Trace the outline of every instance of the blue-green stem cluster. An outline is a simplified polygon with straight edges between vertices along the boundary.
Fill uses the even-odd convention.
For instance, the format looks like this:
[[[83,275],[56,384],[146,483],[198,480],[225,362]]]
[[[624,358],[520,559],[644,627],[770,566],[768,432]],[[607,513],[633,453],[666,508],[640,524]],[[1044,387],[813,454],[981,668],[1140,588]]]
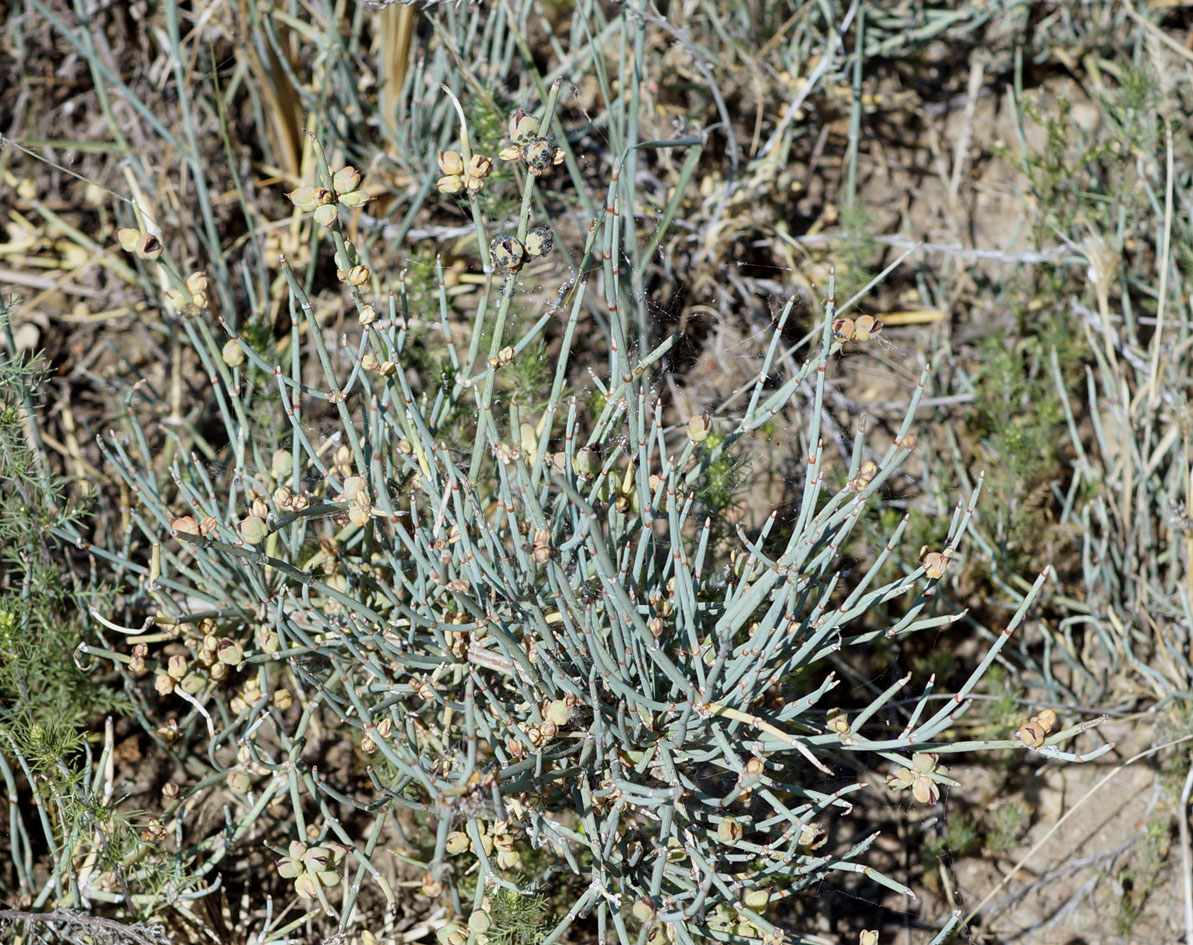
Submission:
[[[125,433],[104,439],[106,456],[135,499],[122,545],[91,549],[136,579],[133,601],[152,615],[140,628],[103,623],[127,641],[89,650],[134,675],[151,645],[158,694],[182,719],[161,725],[162,706],[140,688],[143,715],[188,772],[172,827],[191,885],[211,879],[220,861],[274,817],[293,818],[287,846],[275,847],[279,873],[302,903],[348,927],[366,882],[394,901],[394,874],[421,876],[420,893],[450,907],[439,938],[450,945],[485,941],[495,889],[517,894],[558,872],[574,876],[572,904],[544,939],[556,942],[580,914],[594,914],[600,937],[627,945],[747,935],[782,941],[767,908],[838,873],[860,873],[904,895],[912,890],[864,865],[873,835],[844,848],[828,844],[827,823],[852,811],[867,768],[882,768],[926,803],[952,782],[935,760],[942,753],[1018,743],[948,743],[945,732],[969,706],[966,697],[1026,613],[1031,593],[960,691],[945,701],[906,692],[908,676],[859,701],[842,692],[837,671],[853,647],[947,625],[958,617],[931,612],[935,589],[970,524],[981,483],[956,507],[943,546],[926,567],[901,550],[902,521],[859,578],[845,583],[839,553],[911,451],[922,378],[895,440],[872,460],[858,431],[844,489],[832,490],[819,431],[836,338],[832,294],[804,365],[776,386],[769,385],[792,302],[784,309],[741,410],[696,421],[670,417],[652,384],[672,341],[638,349],[620,271],[623,229],[612,204],[590,229],[566,310],[537,319],[512,346],[505,343],[518,275],[487,269],[466,350],[455,343],[441,281],[439,319],[455,382],[417,376],[409,364],[405,295],[391,296],[383,317],[369,300],[368,280],[348,284],[363,322],[357,340],[334,346],[297,278],[288,278],[293,328],[287,365],[229,332],[251,366],[274,384],[284,418],[262,415],[262,397],[227,360],[202,312],[185,321],[186,340],[210,382],[225,432],[227,467],[209,467],[173,429],[148,430],[130,409]],[[711,522],[698,518],[696,493],[709,467],[778,421],[800,430],[806,458],[795,524],[779,537],[774,514],[752,534],[740,525],[731,566],[710,543]],[[555,378],[543,410],[525,416],[515,395],[501,400],[500,374],[542,336],[558,318]],[[608,363],[589,377],[601,394],[595,415],[572,393],[571,342],[594,298],[610,322]],[[329,735],[350,740],[367,764],[364,782],[319,768],[310,752]],[[212,791],[231,792],[227,823],[215,834],[192,838],[185,810]],[[867,613],[893,599],[909,602],[892,626],[868,626]],[[518,235],[531,227],[537,176],[525,175]],[[154,437],[175,442],[168,470],[155,466]],[[337,254],[364,266],[334,221]],[[551,863],[544,875],[523,879],[528,860]],[[369,823],[363,833],[344,828],[347,814]],[[264,938],[283,935],[294,923],[264,930]],[[557,83],[540,123],[548,125]]]

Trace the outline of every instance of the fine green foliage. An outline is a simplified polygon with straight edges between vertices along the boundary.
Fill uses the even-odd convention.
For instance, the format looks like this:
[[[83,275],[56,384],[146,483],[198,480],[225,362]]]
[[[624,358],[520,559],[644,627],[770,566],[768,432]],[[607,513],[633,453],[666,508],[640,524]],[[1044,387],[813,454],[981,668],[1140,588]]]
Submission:
[[[87,716],[113,708],[119,702],[112,690],[94,684],[72,659],[80,628],[72,616],[93,599],[71,584],[72,573],[63,567],[59,541],[51,533],[52,528],[73,528],[82,513],[66,499],[64,484],[48,474],[37,427],[42,370],[36,362],[0,353],[0,731],[38,767],[78,752],[81,737],[77,730]],[[0,352],[15,350],[8,322],[9,302],[0,302]]]
[[[40,370],[35,363],[0,355],[0,720],[31,712],[32,722],[49,723],[56,733],[79,723],[83,716],[94,710],[92,700],[100,700],[100,709],[111,703],[111,696],[91,686],[86,675],[75,667],[70,657],[77,639],[77,627],[60,619],[80,602],[69,585],[69,572],[64,572],[50,528],[77,520],[78,511],[67,506],[63,486],[49,475],[38,447],[36,417]],[[9,334],[7,303],[0,303],[0,332]],[[51,758],[55,753],[53,743],[44,745]]]
[[[548,918],[548,898],[540,893],[528,892],[515,892],[505,888],[498,888],[492,893],[490,905],[493,921],[492,930],[488,934],[489,941],[497,945],[536,945],[541,938]]]
[[[946,820],[944,831],[938,836],[930,838],[924,845],[924,854],[931,859],[966,856],[981,847],[982,838],[972,816],[964,813],[950,815]]]
[[[1130,935],[1147,915],[1150,903],[1149,899],[1164,883],[1164,869],[1172,843],[1170,826],[1166,819],[1152,819],[1145,825],[1142,841],[1133,853],[1133,863],[1116,871],[1113,880],[1115,887],[1120,891],[1115,925],[1120,935]]]
[[[996,855],[1011,855],[1020,850],[1023,836],[1031,824],[1032,812],[1026,804],[1016,801],[1008,801],[994,809],[991,818],[991,831],[985,839],[985,849]]]
[[[43,373],[35,361],[9,355],[0,361],[0,701],[0,771],[10,799],[10,818],[3,846],[11,866],[15,904],[40,910],[53,897],[101,894],[90,887],[105,872],[118,868],[123,858],[149,853],[127,814],[119,812],[111,794],[103,789],[104,760],[96,761],[86,740],[86,722],[101,713],[127,708],[127,700],[80,668],[73,657],[81,634],[79,612],[103,600],[71,584],[72,571],[64,565],[61,540],[54,533],[77,528],[82,513],[67,500],[63,484],[49,474],[37,424]],[[0,308],[0,335],[8,352],[15,351],[6,302]],[[39,811],[38,816],[20,816],[22,810]]]

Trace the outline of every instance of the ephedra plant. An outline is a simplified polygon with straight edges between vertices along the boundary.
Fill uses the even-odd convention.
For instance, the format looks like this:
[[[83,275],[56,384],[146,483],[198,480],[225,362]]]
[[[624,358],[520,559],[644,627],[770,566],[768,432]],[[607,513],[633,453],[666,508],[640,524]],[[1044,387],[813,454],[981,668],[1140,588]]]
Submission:
[[[549,890],[558,909],[540,929],[539,942],[560,941],[577,921],[624,945],[732,937],[800,940],[782,919],[784,901],[838,873],[863,873],[897,892],[912,892],[864,865],[873,836],[841,842],[868,768],[921,803],[935,803],[949,780],[943,754],[1019,743],[950,744],[945,733],[967,707],[966,697],[1026,612],[1030,596],[953,700],[907,691],[908,677],[852,704],[837,669],[881,635],[892,641],[954,621],[930,607],[974,512],[977,493],[959,500],[942,545],[921,555],[900,545],[901,523],[861,573],[843,574],[838,552],[882,502],[883,486],[916,447],[913,419],[923,380],[893,443],[873,454],[859,431],[842,488],[818,436],[828,375],[841,346],[862,344],[880,325],[838,317],[831,295],[801,368],[781,378],[778,353],[793,304],[782,310],[753,383],[720,415],[672,418],[655,383],[672,341],[645,350],[627,322],[616,190],[576,251],[580,274],[551,310],[512,336],[525,262],[552,249],[551,221],[534,217],[536,186],[559,160],[550,130],[558,82],[538,117],[516,111],[500,156],[474,155],[464,127],[459,150],[442,154],[440,187],[470,207],[486,278],[465,340],[455,338],[442,283],[436,312],[410,312],[406,294],[375,295],[377,278],[340,223],[364,199],[359,173],[319,162],[320,175],[291,198],[334,242],[338,275],[355,308],[357,330],[346,345],[320,320],[298,277],[286,270],[293,327],[285,343],[249,338],[209,308],[202,273],[184,277],[155,238],[131,228],[124,242],[167,274],[187,353],[210,383],[220,462],[199,455],[177,428],[146,426],[130,408],[126,428],[104,439],[105,454],[136,500],[125,536],[93,553],[137,578],[127,609],[148,615],[142,626],[122,627],[115,614],[98,614],[104,644],[89,653],[120,668],[159,740],[186,770],[161,817],[161,840],[185,868],[186,886],[154,893],[179,903],[211,886],[226,859],[263,841],[292,911],[263,909],[254,932],[265,942],[310,921],[376,927],[378,902],[427,915],[442,943],[497,941],[512,900]],[[780,536],[774,514],[751,533],[737,526],[732,566],[697,509],[707,470],[780,423],[797,430],[806,459],[795,520]],[[545,405],[530,413],[502,380],[545,337],[555,362]],[[521,215],[504,231],[482,216],[475,195],[489,185],[494,158],[507,160],[521,186]],[[406,345],[416,317],[437,326],[451,372],[421,376]],[[582,376],[601,397],[578,390],[572,354],[577,333],[606,331],[607,362]],[[895,625],[869,628],[863,617],[880,602],[909,601]],[[357,771],[320,766],[328,744],[352,745]],[[198,829],[187,813],[210,801],[221,806],[219,824]],[[1067,758],[1053,744],[1073,731],[1051,734],[1036,750]],[[121,879],[138,896],[138,864],[130,862]]]

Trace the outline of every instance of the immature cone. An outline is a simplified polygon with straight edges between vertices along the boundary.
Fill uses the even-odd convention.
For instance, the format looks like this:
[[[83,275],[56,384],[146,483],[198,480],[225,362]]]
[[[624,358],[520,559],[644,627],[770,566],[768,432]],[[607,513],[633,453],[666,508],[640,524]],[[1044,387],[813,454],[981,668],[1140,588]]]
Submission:
[[[489,249],[492,262],[497,268],[509,271],[514,271],[521,267],[525,254],[525,249],[522,243],[514,236],[509,234],[499,234],[490,241]]]
[[[298,188],[286,194],[295,207],[304,212],[313,212],[317,207],[328,204],[333,203],[335,198],[334,194],[326,188],[307,185]]]
[[[360,476],[351,476],[344,479],[342,497],[344,501],[352,501],[356,499],[357,495],[367,491],[367,484],[365,479]]]
[[[173,286],[166,288],[163,292],[163,298],[169,308],[176,311],[180,311],[186,308],[190,301],[186,294]]]
[[[553,232],[549,226],[538,226],[530,230],[527,235],[524,246],[527,255],[531,257],[540,257],[549,253],[553,245]]]
[[[366,493],[362,492],[356,494],[348,511],[348,517],[351,523],[359,527],[364,527],[370,520],[372,508],[371,501]]]
[[[256,515],[249,515],[239,524],[238,528],[242,537],[247,543],[255,545],[263,541],[268,533],[268,525],[263,517]]]
[[[155,260],[160,257],[163,251],[163,247],[157,237],[152,234],[144,233],[138,238],[135,248],[135,253],[141,258],[151,260]]]
[[[1055,712],[1051,709],[1047,709],[1034,716],[1015,733],[1017,738],[1026,745],[1034,750],[1042,746],[1046,737],[1052,730],[1056,723],[1057,719]]]
[[[694,443],[698,444],[707,439],[711,428],[711,424],[709,416],[706,412],[705,414],[692,417],[689,422],[687,428],[689,439]]]
[[[345,166],[336,171],[333,177],[333,187],[337,194],[345,194],[357,190],[361,180],[361,174],[357,169],[351,166]]]
[[[939,801],[939,787],[932,779],[925,775],[920,775],[914,779],[912,787],[913,796],[918,802],[927,805],[933,805]]]
[[[912,766],[910,770],[912,794],[917,801],[923,804],[936,804],[939,799],[939,787],[932,775],[938,772],[943,773],[944,769],[939,766],[937,754],[920,752],[914,754],[912,760]]]
[[[448,194],[455,194],[461,192],[465,186],[465,182],[463,177],[459,175],[445,175],[438,180],[437,184],[437,188],[441,193]]]
[[[586,478],[593,476],[598,470],[600,465],[599,460],[595,451],[589,448],[585,447],[576,452],[573,462],[573,467],[578,474]]]
[[[156,260],[160,256],[163,249],[159,240],[154,235],[143,232],[135,228],[122,228],[117,231],[118,240],[123,250],[144,259]]]
[[[492,166],[492,160],[482,155],[472,155],[465,170],[465,186],[470,194],[475,194],[482,189],[485,177],[490,173]]]
[[[245,355],[239,343],[236,339],[228,339],[223,346],[221,353],[223,362],[230,367],[239,367],[245,362]]]
[[[743,829],[741,825],[735,818],[727,817],[717,825],[716,834],[719,841],[727,845],[732,845],[737,843],[741,838],[743,834]]]
[[[453,194],[461,192],[468,184],[468,177],[462,156],[454,150],[440,151],[438,164],[443,174],[436,185],[440,193]]]
[[[358,208],[365,205],[372,199],[370,195],[363,190],[356,190],[345,193],[339,194],[338,200],[340,204],[350,209]]]
[[[450,922],[437,930],[436,937],[440,945],[465,945],[467,936],[458,922]],[[421,891],[430,898],[437,898],[442,891],[442,882],[432,881],[429,873]],[[434,893],[427,892],[428,882],[433,882],[437,889]]]
[[[420,892],[429,899],[437,899],[443,894],[444,884],[439,880],[435,879],[431,873],[426,873],[420,887]],[[455,940],[440,935],[440,942],[451,941],[452,945],[456,945]],[[460,936],[458,945],[462,945],[467,940],[462,936]],[[454,925],[447,927],[459,927]]]
[[[200,532],[198,524],[192,516],[186,515],[171,520],[171,527],[173,531],[181,534],[198,535]]]
[[[740,780],[744,783],[752,783],[762,776],[765,769],[765,765],[761,758],[753,755],[744,765]]]
[[[117,229],[117,237],[122,249],[131,254],[135,253],[137,242],[142,234],[139,229],[126,227]]]
[[[814,850],[824,846],[827,841],[827,829],[821,824],[813,822],[801,824],[798,844],[808,850]]]
[[[297,857],[292,855],[281,858],[278,862],[277,867],[279,874],[286,879],[296,879],[304,870],[301,861],[301,852]]]
[[[279,449],[271,456],[270,472],[273,477],[279,480],[289,475],[292,471],[293,455],[289,450]]]
[[[942,552],[929,551],[928,546],[923,546],[921,550],[920,559],[927,577],[932,580],[937,580],[942,577],[950,562],[952,548],[947,548]]]
[[[190,301],[194,308],[201,310],[206,309],[209,303],[207,294],[208,280],[206,274],[201,271],[196,271],[188,275],[185,281],[187,289],[191,296]]]
[[[884,326],[880,320],[868,315],[862,315],[855,320],[854,339],[863,342],[868,340],[874,335],[878,334]]]
[[[487,932],[492,924],[491,914],[483,910],[476,910],[469,916],[468,925],[470,931],[480,934]]]
[[[134,674],[138,675],[145,672],[146,668],[146,658],[148,654],[148,646],[142,642],[134,646],[131,654],[129,666],[129,671]]]
[[[438,163],[443,174],[449,176],[459,176],[463,175],[465,166],[462,156],[457,152],[453,150],[440,151]]]
[[[244,656],[243,647],[237,642],[225,637],[220,640],[217,647],[217,657],[221,663],[231,666],[238,666],[243,660]]]
[[[878,465],[869,459],[861,464],[858,470],[857,476],[848,483],[848,487],[851,492],[860,492],[865,489],[878,473]]]
[[[1016,736],[1023,744],[1032,749],[1037,749],[1043,745],[1046,734],[1043,727],[1036,718],[1034,718],[1026,723],[1016,732]]]
[[[315,898],[318,893],[318,883],[316,879],[308,873],[304,872],[295,879],[294,886],[295,892],[300,898],[309,900]]]
[[[552,166],[562,163],[564,156],[563,151],[554,145],[553,141],[549,138],[537,138],[526,145],[522,150],[522,156],[531,174],[535,176],[540,176],[547,172]]]
[[[525,145],[537,137],[539,132],[539,123],[536,118],[526,113],[522,108],[518,108],[510,117],[508,129],[510,140],[517,145]]]
[[[656,914],[656,910],[650,899],[646,897],[641,897],[636,900],[631,908],[631,912],[635,919],[641,922],[645,923],[653,920]]]
[[[280,642],[280,638],[276,631],[260,625],[255,632],[255,639],[262,652],[271,655],[280,651],[281,647]]]
[[[563,700],[555,700],[548,703],[544,714],[548,721],[558,726],[566,724],[570,718],[572,713],[572,708]]]
[[[743,898],[744,904],[749,908],[755,911],[759,911],[765,908],[769,901],[770,895],[770,890],[766,888],[760,889],[753,889],[746,892]]]
[[[520,444],[524,453],[531,457],[536,456],[538,448],[538,438],[534,425],[526,421],[522,421],[519,428],[520,438]]]
[[[894,790],[900,791],[911,788],[913,795],[918,802],[925,804],[935,804],[939,799],[939,787],[932,775],[942,774],[947,770],[938,764],[938,755],[930,753],[918,752],[912,756],[910,767],[901,767],[886,778],[886,783]]]

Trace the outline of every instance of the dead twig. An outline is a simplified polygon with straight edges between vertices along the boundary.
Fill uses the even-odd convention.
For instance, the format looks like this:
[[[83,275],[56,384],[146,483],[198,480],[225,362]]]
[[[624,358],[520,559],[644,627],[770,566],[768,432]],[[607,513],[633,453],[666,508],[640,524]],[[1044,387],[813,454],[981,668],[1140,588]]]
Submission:
[[[61,940],[72,943],[95,945],[170,945],[163,927],[141,924],[127,925],[117,921],[72,910],[57,910],[43,913],[6,909],[0,909],[0,927],[23,922],[28,927],[47,925],[52,927]]]

